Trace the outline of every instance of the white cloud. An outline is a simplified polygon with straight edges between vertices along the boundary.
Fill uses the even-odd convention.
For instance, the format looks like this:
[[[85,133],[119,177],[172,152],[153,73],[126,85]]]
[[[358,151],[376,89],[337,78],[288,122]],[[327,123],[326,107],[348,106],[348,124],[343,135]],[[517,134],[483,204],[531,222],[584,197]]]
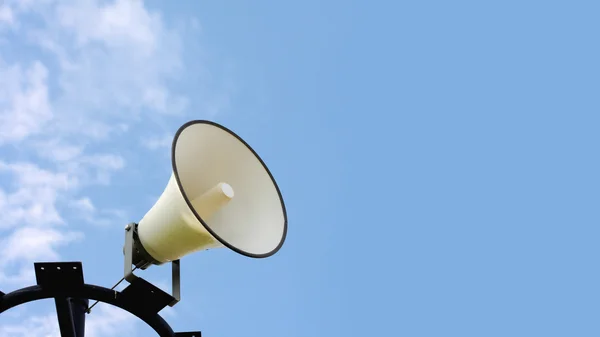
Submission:
[[[93,184],[107,184],[110,180],[110,174],[124,167],[124,160],[119,156],[104,154],[96,155],[69,155],[70,161],[66,163],[59,165],[56,171],[44,169],[35,164],[26,162],[7,163],[0,161],[0,173],[10,177],[5,181],[12,181],[12,186],[4,186],[0,186],[0,229],[14,227],[19,225],[43,226],[64,224],[65,222],[59,211],[59,205],[76,203],[82,201],[73,196],[81,187]],[[97,217],[94,221],[101,221]]]
[[[5,5],[0,5],[0,23],[11,24],[14,22],[14,17],[11,8]]]
[[[82,213],[91,214],[89,213],[94,213],[96,210],[96,208],[88,197],[85,197],[78,199],[71,202],[72,207]]]
[[[104,209],[98,210],[89,197],[85,197],[71,201],[70,204],[71,209],[75,212],[74,216],[81,219],[90,224],[98,226],[107,226],[117,224],[122,224],[127,222],[126,212],[116,209]]]
[[[77,193],[86,186],[109,183],[112,175],[126,166],[123,157],[118,154],[95,150],[95,143],[128,132],[130,124],[141,122],[140,113],[179,113],[187,106],[187,98],[168,89],[170,80],[176,79],[182,67],[182,45],[179,33],[167,27],[159,14],[148,10],[142,1],[136,0],[58,2],[51,0],[32,1],[26,0],[6,0],[0,6],[0,19],[3,24],[9,23],[18,28],[19,41],[39,50],[40,54],[29,63],[26,58],[17,58],[11,64],[0,59],[0,146],[18,145],[20,150],[31,150],[30,154],[38,158],[34,161],[12,161],[3,157],[0,162],[0,174],[7,178],[0,185],[0,228],[5,230],[19,225],[38,227],[61,225],[65,223],[64,215],[59,212],[60,205],[77,205],[79,211],[91,220],[99,221],[100,216],[117,217],[122,216],[123,210],[96,209],[91,198],[77,197]],[[16,43],[6,39],[5,43]]]
[[[84,145],[78,144],[72,144],[57,138],[44,141],[35,141],[30,144],[39,157],[54,163],[61,172],[68,173],[73,179],[77,179],[82,185],[101,184],[106,184],[110,182],[110,177],[113,173],[122,169],[125,167],[125,160],[119,155],[112,153],[96,153],[90,154],[86,153]]]
[[[76,184],[76,181],[71,180],[67,174],[61,173],[55,173],[42,169],[34,164],[26,162],[9,163],[0,162],[0,171],[9,171],[15,173],[16,183],[15,185],[23,187],[28,187],[46,186],[58,189],[66,189]]]
[[[57,209],[56,205],[60,192],[76,187],[79,182],[65,173],[58,173],[45,170],[32,163],[14,163],[8,164],[0,161],[0,173],[7,173],[13,178],[14,190],[8,193],[0,188],[0,228],[9,228],[18,225],[26,225],[39,226],[60,224],[64,222]]]
[[[57,247],[82,238],[81,233],[71,232],[65,232],[50,228],[26,227],[21,227],[16,230],[7,238],[1,241],[0,246],[4,248],[0,252],[0,260],[2,264],[6,264],[21,260],[32,261],[43,259],[46,261],[59,259],[59,255],[56,249]]]
[[[73,162],[72,165],[79,169],[79,172],[93,172],[93,176],[86,177],[87,179],[100,184],[109,184],[111,174],[118,170],[122,169],[125,165],[125,162],[123,158],[117,155],[109,154],[96,154],[94,155],[82,156],[78,162]]]
[[[59,259],[58,247],[83,238],[82,233],[70,231],[62,231],[52,228],[26,227],[20,227],[14,231],[7,237],[0,241],[0,276],[0,284],[8,284],[22,286],[30,285],[35,283],[34,271],[31,267],[32,262],[41,260],[46,261],[55,261]],[[17,272],[8,272],[9,266],[19,266]]]
[[[116,307],[100,303],[99,303],[87,317],[86,322],[86,337],[97,337],[120,336],[131,335],[136,323],[139,319],[132,315]]]
[[[80,144],[69,144],[57,138],[47,140],[32,142],[32,146],[34,151],[42,158],[57,162],[68,162],[73,160],[83,154],[84,147]]]
[[[34,285],[35,275],[33,268],[31,267],[31,263],[29,264],[22,263],[18,268],[11,268],[10,267],[11,271],[4,271],[0,270],[0,284],[5,285],[9,285],[15,287],[20,287]],[[1,269],[9,269],[6,267],[2,266]]]
[[[45,66],[38,61],[33,63],[25,72],[20,65],[15,65],[7,67],[0,66],[0,108],[0,143],[13,142],[21,141],[31,135],[40,132],[42,126],[52,118],[52,114],[48,96],[47,80],[48,72]]]
[[[34,283],[33,260],[60,260],[60,247],[83,238],[82,229],[67,225],[69,219],[81,219],[94,224],[125,223],[126,210],[101,208],[86,188],[98,184],[108,184],[114,175],[127,165],[121,153],[117,153],[110,144],[120,137],[139,140],[138,133],[130,137],[135,125],[156,123],[157,116],[171,117],[184,113],[189,105],[187,97],[172,89],[171,83],[184,75],[182,59],[183,47],[181,33],[169,27],[158,13],[151,11],[139,0],[100,1],[96,0],[67,1],[43,0],[0,0],[0,42],[6,50],[14,51],[12,44],[25,45],[28,55],[5,53],[0,63],[0,284],[22,285]],[[123,335],[123,325],[133,318],[116,308],[100,306],[87,318],[88,337],[98,337]],[[53,313],[47,316],[35,316],[26,320],[0,326],[0,336],[12,337],[31,336],[58,336],[56,319]],[[171,135],[148,140],[144,147],[154,149],[171,146]],[[200,25],[194,18],[191,25],[199,32]],[[10,156],[7,149],[18,151],[18,155]],[[158,125],[159,135],[165,132],[164,126]],[[129,155],[136,152],[128,148],[123,149]],[[175,314],[169,308],[165,314]]]
[[[57,260],[59,256],[57,248],[68,243],[82,238],[82,234],[64,228],[52,228],[56,225],[64,225],[65,221],[58,210],[58,206],[61,202],[61,196],[79,185],[77,179],[65,172],[55,172],[41,168],[35,164],[26,162],[8,163],[0,162],[0,174],[8,175],[12,180],[12,191],[8,192],[0,188],[0,231],[1,236],[0,241],[0,284],[16,284],[23,285],[32,283],[34,279],[30,264],[36,260]]]
[[[71,30],[75,33],[78,45],[84,45],[95,40],[99,40],[114,46],[126,46],[132,44],[142,48],[140,53],[151,53],[157,46],[155,33],[156,27],[161,25],[160,19],[146,11],[142,2],[137,0],[120,0],[103,6],[94,1],[80,1],[76,4],[59,4],[57,9],[58,19],[62,27]]]
[[[29,119],[22,122],[24,131],[17,129],[2,136],[22,139],[34,133],[43,124],[47,135],[75,136],[103,140],[128,130],[129,124],[141,121],[140,115],[155,112],[168,115],[181,114],[189,104],[187,98],[169,89],[171,81],[179,79],[182,74],[182,40],[179,31],[167,28],[160,14],[148,10],[140,0],[120,0],[109,2],[90,0],[64,2],[46,1],[37,2],[9,1],[6,11],[20,14],[24,17],[42,19],[39,24],[23,27],[22,34],[31,42],[57,61],[58,66],[52,77],[52,82],[58,85],[56,93],[47,108],[34,110],[40,116],[32,120],[33,113],[21,114]],[[27,97],[27,105],[16,107],[31,110],[34,103],[42,106],[47,95],[47,70],[38,61],[33,67],[34,71],[26,81],[20,64],[0,68],[0,86],[9,88],[8,83],[23,83],[19,86],[13,85],[6,97],[13,98],[17,92]],[[1,68],[6,68],[4,75]],[[2,107],[0,96],[0,112]]]
[[[120,0],[106,4],[88,0],[73,2],[62,2],[47,15],[53,16],[45,30],[36,32],[35,37],[38,42],[57,57],[61,66],[59,80],[63,95],[58,103],[67,111],[76,109],[77,115],[84,111],[93,113],[104,108],[103,115],[122,120],[129,121],[145,109],[156,112],[167,113],[180,113],[187,105],[187,98],[168,90],[168,81],[178,76],[182,68],[181,56],[182,52],[181,39],[178,33],[166,28],[160,15],[148,11],[140,0]],[[84,120],[76,120],[72,121],[90,126],[90,121],[87,115]],[[95,117],[95,123],[105,126]]]
[[[3,324],[0,328],[0,336],[7,337],[27,337],[31,336],[50,337],[60,337],[60,333],[56,314],[52,313],[41,316],[34,316],[23,320],[18,323],[12,324]]]
[[[92,313],[86,316],[86,337],[112,337],[128,335],[132,335],[138,319],[132,315],[118,308],[100,303],[94,309]],[[0,336],[5,337],[28,337],[32,336],[47,337],[61,337],[56,314],[53,312],[43,315],[38,315],[25,319],[13,324],[4,324],[0,326]]]
[[[161,137],[150,137],[146,139],[142,139],[141,143],[145,147],[151,150],[161,149],[166,148],[170,148],[172,144],[173,140],[173,136],[169,134],[168,134]]]

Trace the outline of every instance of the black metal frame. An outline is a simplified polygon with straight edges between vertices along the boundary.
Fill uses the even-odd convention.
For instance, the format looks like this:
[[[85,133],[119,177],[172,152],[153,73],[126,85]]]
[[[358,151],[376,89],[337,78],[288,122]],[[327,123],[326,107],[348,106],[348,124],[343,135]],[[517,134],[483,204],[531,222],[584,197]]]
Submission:
[[[81,262],[47,262],[45,263],[34,263],[37,285],[24,288],[5,294],[0,291],[0,314],[7,310],[25,303],[43,299],[54,298],[56,307],[60,330],[62,337],[84,337],[85,323],[85,313],[90,300],[95,300],[116,306],[136,316],[150,326],[161,337],[201,337],[201,331],[175,333],[169,325],[158,313],[173,301],[174,297],[137,276],[122,292],[84,283],[82,266]]]

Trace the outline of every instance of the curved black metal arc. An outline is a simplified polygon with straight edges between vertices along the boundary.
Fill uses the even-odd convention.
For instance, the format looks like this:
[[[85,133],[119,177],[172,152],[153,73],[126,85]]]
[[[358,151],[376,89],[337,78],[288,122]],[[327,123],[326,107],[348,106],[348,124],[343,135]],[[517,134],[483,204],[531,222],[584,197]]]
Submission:
[[[143,311],[139,305],[123,300],[118,291],[94,285],[84,284],[83,286],[65,290],[60,290],[44,288],[40,286],[32,286],[20,289],[6,294],[0,298],[0,313],[19,305],[38,300],[60,297],[80,298],[96,300],[113,305],[127,311],[142,320],[157,332],[160,337],[174,337],[175,334],[167,322],[158,314],[150,314]]]

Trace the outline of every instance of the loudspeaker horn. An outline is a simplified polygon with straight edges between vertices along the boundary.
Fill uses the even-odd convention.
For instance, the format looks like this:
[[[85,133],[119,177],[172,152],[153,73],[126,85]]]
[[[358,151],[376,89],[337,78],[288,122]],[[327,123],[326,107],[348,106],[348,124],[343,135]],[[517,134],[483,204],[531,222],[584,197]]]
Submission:
[[[195,120],[187,123],[179,128],[173,140],[171,152],[173,172],[165,189],[158,200],[139,222],[137,226],[137,236],[144,250],[154,259],[153,263],[158,264],[177,260],[190,253],[211,248],[226,247],[240,254],[255,258],[267,257],[276,253],[284,243],[287,231],[287,216],[281,193],[272,175],[260,157],[243,139],[227,128],[211,121]]]

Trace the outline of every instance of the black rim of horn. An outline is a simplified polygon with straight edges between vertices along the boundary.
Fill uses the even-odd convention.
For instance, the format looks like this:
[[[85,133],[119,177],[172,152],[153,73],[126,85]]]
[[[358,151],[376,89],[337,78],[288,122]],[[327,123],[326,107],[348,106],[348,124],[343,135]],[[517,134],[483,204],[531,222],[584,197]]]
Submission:
[[[227,128],[217,123],[206,120],[192,120],[181,126],[177,131],[174,137],[171,150],[172,166],[175,179],[186,203],[198,220],[209,233],[225,246],[234,251],[245,256],[255,258],[263,258],[271,256],[280,250],[286,238],[287,232],[287,213],[281,192],[272,174],[262,159],[250,145],[234,132]],[[227,242],[214,232],[197,213],[188,198],[180,180],[175,158],[175,151],[177,142],[180,135],[186,128],[196,124],[205,124],[214,126],[228,133],[236,138],[250,150],[259,161],[269,176],[278,194],[282,209],[284,218],[284,227],[282,236],[278,245],[272,251],[262,254],[255,254],[247,252],[232,245]]]

